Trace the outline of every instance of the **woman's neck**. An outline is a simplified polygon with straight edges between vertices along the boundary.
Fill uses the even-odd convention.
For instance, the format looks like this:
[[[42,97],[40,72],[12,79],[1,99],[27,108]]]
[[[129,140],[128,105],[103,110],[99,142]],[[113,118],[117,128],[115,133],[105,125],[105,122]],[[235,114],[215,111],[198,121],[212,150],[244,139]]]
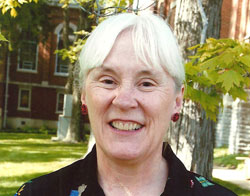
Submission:
[[[131,161],[127,161],[109,158],[102,151],[97,148],[98,178],[99,183],[103,189],[106,195],[110,196],[115,195],[127,196],[142,195],[146,196],[147,195],[160,195],[163,191],[167,180],[168,174],[168,166],[166,160],[162,156],[162,149],[159,149],[158,152],[144,159]]]

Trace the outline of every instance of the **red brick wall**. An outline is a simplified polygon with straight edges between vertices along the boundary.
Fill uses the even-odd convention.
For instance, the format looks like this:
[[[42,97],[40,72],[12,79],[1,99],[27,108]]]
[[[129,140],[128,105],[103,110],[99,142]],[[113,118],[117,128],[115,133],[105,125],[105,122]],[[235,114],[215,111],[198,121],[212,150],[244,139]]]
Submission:
[[[56,114],[56,110],[57,94],[56,89],[41,88],[37,87],[33,87],[32,90],[32,101],[31,105],[32,111],[32,118],[39,119],[45,119],[54,120],[58,120],[58,114]]]
[[[250,10],[250,0],[225,0],[223,1],[222,14],[222,19],[221,34],[221,38],[227,38],[227,37],[235,39],[243,40],[246,35],[250,33],[250,25],[249,21],[250,13],[249,8]]]
[[[6,70],[6,65],[4,51],[0,49],[0,109],[1,107],[0,116],[0,129],[1,127],[1,121],[3,117],[4,104],[5,92],[5,87],[4,82],[6,78],[5,74]]]
[[[8,111],[8,117],[19,117],[36,119],[53,120],[58,120],[58,114],[56,113],[56,109],[57,93],[56,89],[49,88],[33,87],[31,89],[31,106],[30,111],[24,111],[18,110],[18,95],[19,89],[18,85],[12,84],[10,84],[9,87]]]
[[[231,28],[230,28],[232,13],[232,0],[225,0],[227,1],[223,1],[223,3],[221,13],[221,29],[220,36],[221,38],[225,38],[229,37],[229,32]]]

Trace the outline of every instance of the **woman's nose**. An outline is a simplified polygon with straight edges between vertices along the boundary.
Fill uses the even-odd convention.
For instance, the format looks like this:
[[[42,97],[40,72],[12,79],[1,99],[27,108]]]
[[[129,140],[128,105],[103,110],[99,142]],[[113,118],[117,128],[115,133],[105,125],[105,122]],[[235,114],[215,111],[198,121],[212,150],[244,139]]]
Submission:
[[[112,102],[115,106],[123,110],[125,110],[137,107],[138,105],[138,103],[135,96],[136,96],[133,88],[125,87],[122,87],[118,88],[114,98]]]

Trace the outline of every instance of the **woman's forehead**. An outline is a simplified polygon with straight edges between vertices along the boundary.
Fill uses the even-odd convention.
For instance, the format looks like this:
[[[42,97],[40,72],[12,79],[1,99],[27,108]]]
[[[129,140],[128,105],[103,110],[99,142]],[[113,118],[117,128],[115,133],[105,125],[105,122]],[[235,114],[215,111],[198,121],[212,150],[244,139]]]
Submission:
[[[161,78],[167,78],[171,77],[163,68],[155,67],[142,66],[136,67],[136,64],[134,68],[129,68],[125,71],[124,67],[119,65],[113,66],[106,64],[92,69],[89,73],[94,77],[101,74],[102,75],[109,74],[114,75],[118,77],[121,77],[125,75],[129,75],[132,77],[138,78],[146,76],[146,77]]]

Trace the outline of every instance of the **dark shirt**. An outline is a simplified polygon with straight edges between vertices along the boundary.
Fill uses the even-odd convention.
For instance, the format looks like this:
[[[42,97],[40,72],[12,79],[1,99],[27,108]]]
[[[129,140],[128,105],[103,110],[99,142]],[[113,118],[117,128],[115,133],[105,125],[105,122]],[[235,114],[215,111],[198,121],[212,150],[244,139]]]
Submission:
[[[83,159],[77,161],[70,165],[51,173],[34,179],[21,186],[15,196],[76,196],[80,195],[83,196],[104,196],[104,193],[98,182],[97,175],[97,165],[96,148],[94,146],[91,152]],[[160,196],[234,196],[237,195],[225,188],[197,174],[187,171],[183,164],[176,156],[168,144],[163,151],[163,157],[167,160],[169,167],[169,174],[164,191]]]

